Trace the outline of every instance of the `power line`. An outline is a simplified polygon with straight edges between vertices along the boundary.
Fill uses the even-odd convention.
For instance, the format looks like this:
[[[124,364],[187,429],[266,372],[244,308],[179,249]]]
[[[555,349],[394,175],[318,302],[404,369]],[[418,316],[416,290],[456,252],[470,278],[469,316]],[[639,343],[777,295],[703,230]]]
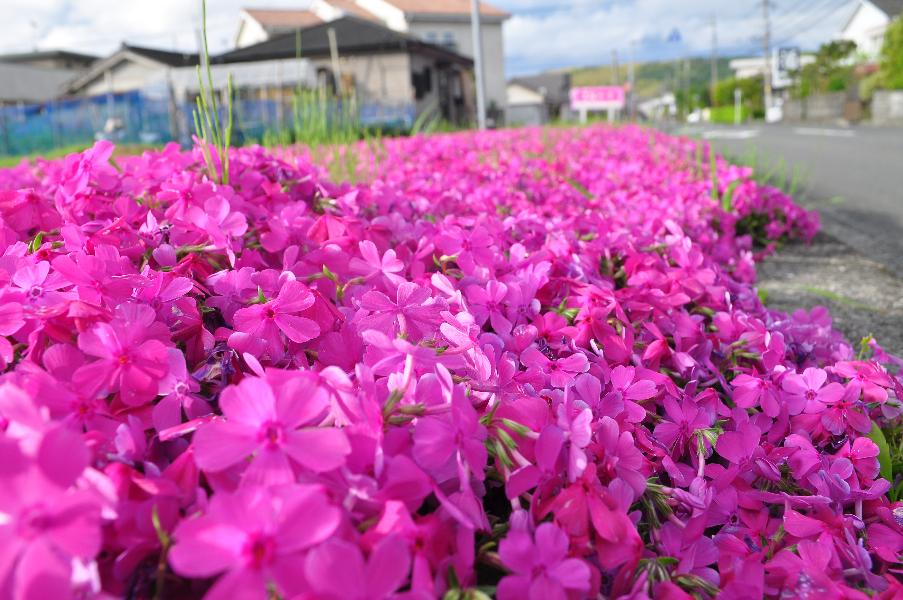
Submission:
[[[802,33],[806,33],[811,31],[812,27],[828,18],[832,17],[843,9],[848,8],[848,2],[844,2],[843,4],[832,7],[825,7],[828,9],[821,13],[800,26],[795,27],[793,33],[787,32],[776,45],[783,45],[796,39]]]

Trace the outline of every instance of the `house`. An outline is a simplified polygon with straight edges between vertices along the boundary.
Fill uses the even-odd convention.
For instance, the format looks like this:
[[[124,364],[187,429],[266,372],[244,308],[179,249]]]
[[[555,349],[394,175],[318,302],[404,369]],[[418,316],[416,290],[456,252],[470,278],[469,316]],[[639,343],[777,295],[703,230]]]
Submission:
[[[509,124],[538,125],[546,123],[550,120],[565,118],[568,112],[571,77],[569,73],[545,73],[533,76],[516,78],[508,82],[506,91],[507,97],[507,107],[506,119]]]
[[[63,91],[65,85],[73,76],[73,72],[66,69],[56,69],[32,66],[27,64],[21,64],[0,62],[0,79],[3,83],[0,87],[0,105],[42,103],[57,99]]]
[[[66,86],[66,91],[69,95],[90,96],[128,92],[144,88],[150,81],[174,68],[195,68],[199,63],[198,54],[175,52],[136,46],[123,43],[120,48],[108,57],[96,61],[87,70],[76,77]]]
[[[756,77],[761,77],[766,71],[766,66],[764,58],[760,57],[750,57],[733,59],[729,62],[729,66],[733,73],[735,78],[740,79],[744,79]],[[800,57],[800,66],[803,66],[814,63],[815,57],[810,54],[802,54]],[[772,69],[777,63],[777,54],[778,50],[776,48],[774,57],[772,59]]]
[[[0,79],[3,83],[0,87],[0,104],[35,103],[42,103],[56,99],[65,91],[65,84],[89,67],[98,58],[89,55],[59,50],[51,50],[14,54],[0,55]]]
[[[347,92],[353,90],[360,105],[411,106],[412,118],[430,111],[451,122],[463,122],[472,118],[472,60],[448,49],[386,27],[379,22],[356,16],[346,16],[301,29],[300,34],[286,33],[257,44],[237,49],[216,57],[215,62],[230,64],[292,59],[299,54],[298,41],[300,37],[300,55],[312,64],[320,82]],[[335,36],[338,56],[339,73],[334,73],[330,45],[330,29]]]
[[[99,58],[97,56],[63,50],[47,50],[23,53],[0,55],[0,62],[5,63],[60,70],[79,71],[87,69]]]
[[[879,56],[888,24],[903,12],[903,0],[859,0],[857,5],[837,36],[840,40],[849,40],[855,42],[859,53],[868,59],[873,59]]]
[[[469,58],[473,58],[473,43],[470,22],[470,0],[313,0],[305,10],[267,10],[243,9],[235,45],[240,48],[307,25],[331,21],[348,16],[378,22],[393,30],[435,45],[442,46],[451,51]],[[511,15],[485,2],[481,2],[481,29],[483,40],[485,83],[489,108],[503,114],[507,101],[502,25]]]

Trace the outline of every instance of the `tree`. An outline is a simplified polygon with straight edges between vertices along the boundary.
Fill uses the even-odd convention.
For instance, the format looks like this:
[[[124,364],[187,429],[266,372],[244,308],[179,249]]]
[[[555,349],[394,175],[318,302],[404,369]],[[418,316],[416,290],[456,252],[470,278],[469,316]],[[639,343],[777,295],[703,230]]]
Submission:
[[[853,67],[848,59],[857,51],[855,42],[847,40],[836,40],[824,44],[820,47],[815,56],[815,61],[804,66],[799,73],[799,88],[795,93],[800,97],[804,98],[814,94],[846,90],[853,78]]]
[[[881,86],[888,89],[903,89],[903,17],[898,17],[890,23],[886,31],[881,54],[879,75]]]
[[[762,76],[750,78],[732,78],[719,81],[715,90],[714,106],[734,106],[734,89],[740,89],[742,94],[742,101],[744,106],[753,116],[758,117],[764,116],[763,83]]]

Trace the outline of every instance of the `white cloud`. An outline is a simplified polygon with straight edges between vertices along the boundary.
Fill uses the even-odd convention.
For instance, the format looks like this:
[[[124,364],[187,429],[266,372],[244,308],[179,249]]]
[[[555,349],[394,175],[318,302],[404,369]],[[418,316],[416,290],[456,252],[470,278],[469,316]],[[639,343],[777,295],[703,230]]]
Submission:
[[[640,59],[706,54],[710,47],[710,18],[717,13],[719,45],[734,52],[757,52],[755,37],[761,35],[762,21],[758,1],[730,2],[723,0],[580,0],[565,2],[558,0],[489,0],[514,14],[505,27],[506,55],[510,72],[516,73],[553,67],[608,63],[615,48],[626,61],[631,40],[640,40],[636,48]],[[138,45],[196,50],[196,31],[200,22],[200,0],[4,0],[4,38],[0,43],[0,52],[27,51],[36,44],[42,48],[61,48],[104,54],[113,50],[124,40]],[[811,47],[831,37],[857,0],[824,0],[814,3],[776,0],[774,24],[776,39]],[[307,0],[208,0],[208,37],[213,51],[229,48],[237,26],[239,9],[245,6],[272,7],[304,7]],[[684,37],[680,45],[666,42],[667,34],[677,27]]]

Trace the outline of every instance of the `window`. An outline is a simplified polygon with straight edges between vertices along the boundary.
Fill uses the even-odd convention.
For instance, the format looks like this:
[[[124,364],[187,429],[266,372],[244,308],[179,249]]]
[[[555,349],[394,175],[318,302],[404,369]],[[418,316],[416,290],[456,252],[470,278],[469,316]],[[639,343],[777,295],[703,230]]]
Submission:
[[[440,45],[449,50],[453,52],[457,52],[458,48],[458,44],[453,32],[449,31],[443,32],[442,41]]]

